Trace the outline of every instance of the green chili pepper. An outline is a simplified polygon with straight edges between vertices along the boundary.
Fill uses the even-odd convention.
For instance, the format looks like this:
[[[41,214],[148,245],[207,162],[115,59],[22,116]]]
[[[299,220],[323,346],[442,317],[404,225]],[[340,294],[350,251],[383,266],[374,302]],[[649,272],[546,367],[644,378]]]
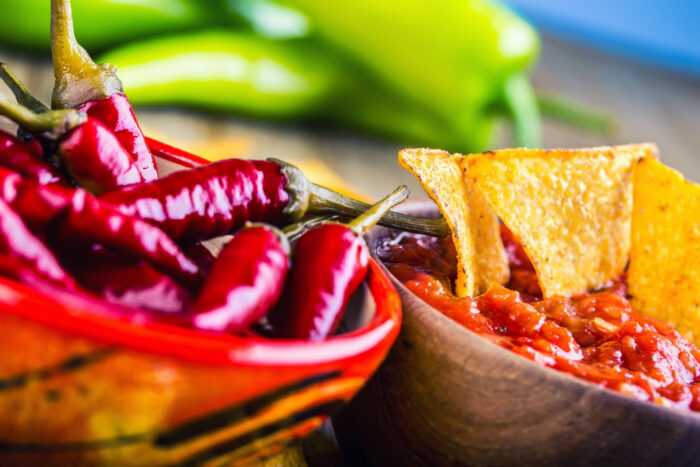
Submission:
[[[215,20],[217,12],[212,6],[212,0],[74,0],[73,5],[76,21],[76,33],[87,50],[97,50],[138,38],[169,32],[198,28],[210,24]],[[48,51],[50,43],[50,2],[46,0],[2,0],[3,26],[0,30],[0,42],[18,47],[33,49],[40,51]]]
[[[332,93],[339,79],[338,70],[314,48],[301,43],[291,46],[285,41],[275,41],[243,32],[218,31],[213,30],[150,40],[115,50],[102,57],[101,61],[116,65],[131,101],[137,104],[173,104],[186,105],[220,111],[234,111],[267,118],[295,117],[316,113]]]
[[[523,73],[534,61],[539,50],[537,35],[531,27],[508,10],[490,0],[355,0],[351,2],[332,2],[324,0],[278,0],[283,4],[300,10],[309,17],[315,30],[323,40],[354,57],[406,98],[431,110],[456,132],[465,134],[465,150],[481,150],[490,139],[494,109],[502,98],[509,96],[512,77]],[[538,120],[536,109],[529,98],[527,108],[517,108],[516,121],[522,121],[528,111],[527,119]],[[538,143],[529,132],[528,144]],[[502,107],[513,110],[514,101]],[[517,96],[522,99],[522,85]]]
[[[176,104],[217,111],[243,113],[265,118],[288,118],[339,122],[383,136],[393,137],[405,144],[411,143],[455,148],[460,146],[459,135],[451,134],[442,122],[421,106],[407,106],[403,98],[381,84],[360,78],[367,74],[354,64],[344,61],[319,43],[303,40],[274,40],[247,33],[215,30],[150,40],[125,46],[102,57],[100,61],[115,65],[133,104],[140,105]]]

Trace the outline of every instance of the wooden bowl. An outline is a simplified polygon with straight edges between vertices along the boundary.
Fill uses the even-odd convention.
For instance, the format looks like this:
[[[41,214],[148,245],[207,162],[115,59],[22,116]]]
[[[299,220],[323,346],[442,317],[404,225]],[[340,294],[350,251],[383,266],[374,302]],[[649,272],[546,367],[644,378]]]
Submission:
[[[213,335],[165,324],[141,323],[116,315],[100,301],[55,290],[35,290],[0,277],[0,466],[101,466],[244,465],[277,452],[290,442],[308,433],[355,394],[380,364],[397,335],[402,313],[397,293],[383,270],[373,260],[365,287],[355,298],[346,323],[350,331],[322,342],[299,341]],[[159,161],[164,172],[174,170],[188,163]]]
[[[534,363],[486,340],[457,324],[415,296],[399,282],[392,279],[402,298],[404,318],[400,335],[386,362],[347,408],[334,418],[334,425],[344,450],[363,459],[360,465],[391,466],[463,466],[516,467],[691,466],[700,465],[700,416],[690,412],[666,408],[632,399]],[[413,214],[424,215],[436,211],[430,202],[408,204],[404,210]],[[389,232],[380,227],[370,234],[370,246],[374,245]]]

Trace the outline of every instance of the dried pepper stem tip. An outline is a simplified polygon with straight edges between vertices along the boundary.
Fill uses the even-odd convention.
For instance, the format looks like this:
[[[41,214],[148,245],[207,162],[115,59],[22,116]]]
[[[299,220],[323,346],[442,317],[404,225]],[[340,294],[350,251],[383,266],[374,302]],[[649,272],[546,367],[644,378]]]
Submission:
[[[71,0],[51,0],[51,41],[55,80],[52,102],[54,108],[73,108],[89,101],[103,99],[123,90],[122,84],[116,75],[114,67],[107,65],[97,65],[81,45],[77,42],[74,31],[71,4]]]
[[[371,207],[361,215],[348,223],[348,227],[360,235],[365,233],[369,229],[378,223],[381,219],[390,209],[403,202],[407,199],[410,193],[406,185],[401,185],[393,191]]]

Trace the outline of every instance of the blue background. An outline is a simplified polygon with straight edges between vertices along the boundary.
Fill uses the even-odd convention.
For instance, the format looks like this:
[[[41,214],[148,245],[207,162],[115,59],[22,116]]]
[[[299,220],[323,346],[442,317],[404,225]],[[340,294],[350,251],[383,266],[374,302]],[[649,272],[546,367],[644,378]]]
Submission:
[[[631,57],[641,61],[700,76],[700,0],[506,0],[502,0],[543,31],[564,39],[596,47],[606,51]]]

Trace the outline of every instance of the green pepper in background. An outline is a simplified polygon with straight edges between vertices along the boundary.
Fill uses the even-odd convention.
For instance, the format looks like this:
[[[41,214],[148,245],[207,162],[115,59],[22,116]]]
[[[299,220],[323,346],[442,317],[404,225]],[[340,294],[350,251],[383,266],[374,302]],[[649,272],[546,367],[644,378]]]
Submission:
[[[279,39],[301,38],[309,36],[311,28],[308,18],[301,12],[281,5],[271,0],[224,0],[223,5],[228,15],[232,18],[237,18],[243,22],[252,30],[262,36]]]
[[[128,45],[102,56],[99,61],[115,65],[132,102],[138,105],[176,105],[276,119],[333,120],[383,136],[389,136],[409,143],[445,145],[457,145],[459,136],[449,134],[440,122],[423,109],[407,107],[400,96],[376,83],[361,79],[362,70],[324,48],[322,44],[306,40],[275,40],[244,32],[213,30],[153,39]]]
[[[183,105],[201,109],[279,119],[331,121],[398,140],[403,144],[433,146],[460,152],[479,151],[492,145],[494,129],[504,117],[511,120],[516,146],[537,146],[540,142],[540,113],[579,127],[604,132],[610,130],[610,119],[558,98],[534,95],[526,71],[536,58],[539,46],[537,34],[513,13],[491,0],[354,0],[348,3],[325,0],[73,0],[79,38],[92,51],[119,45],[100,60],[116,64],[133,103],[141,105]],[[5,28],[0,31],[0,43],[48,51],[49,0],[4,0]]]
[[[94,51],[135,39],[158,34],[197,28],[209,25],[217,18],[217,3],[207,0],[73,0],[76,31],[81,43],[89,50]],[[0,30],[0,43],[42,52],[50,50],[50,0],[2,0],[2,12],[3,26]]]
[[[539,42],[536,33],[527,23],[499,4],[486,0],[358,0],[337,2],[322,0],[278,0],[283,4],[303,11],[312,22],[315,31],[323,40],[354,57],[407,99],[432,110],[457,132],[470,136],[462,150],[480,150],[490,138],[491,121],[498,110],[517,108],[519,120],[528,109],[530,119],[538,120],[534,94],[521,86],[528,81],[520,81],[518,93],[508,93],[506,87],[511,77],[525,73],[538,56]],[[516,133],[520,144],[535,145],[540,142],[529,133]],[[505,103],[501,100],[511,97],[523,100]],[[525,129],[520,125],[515,126],[516,131]]]
[[[316,114],[321,106],[328,102],[328,96],[333,93],[340,78],[339,70],[315,48],[301,43],[293,44],[264,38],[244,32],[214,30],[153,39],[129,45],[113,51],[100,58],[100,62],[110,63],[118,67],[119,75],[132,102],[138,105],[176,104],[224,112],[236,112],[266,118],[284,118],[306,116]]]

